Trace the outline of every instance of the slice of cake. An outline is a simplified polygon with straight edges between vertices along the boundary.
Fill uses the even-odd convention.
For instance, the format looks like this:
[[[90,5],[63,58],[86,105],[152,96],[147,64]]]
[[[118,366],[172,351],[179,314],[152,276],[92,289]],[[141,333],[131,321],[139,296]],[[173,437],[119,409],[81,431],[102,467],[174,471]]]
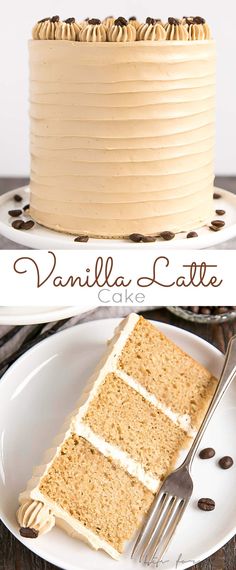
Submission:
[[[126,541],[131,539],[139,526],[164,478],[173,470],[180,451],[187,446],[199,427],[216,387],[216,379],[202,366],[185,353],[149,322],[135,314],[131,314],[119,326],[112,341],[84,391],[77,408],[67,421],[52,448],[48,451],[43,464],[36,469],[26,489],[19,497],[20,506],[17,515],[21,536],[34,538],[51,530],[55,523],[62,527],[72,536],[86,541],[96,549],[102,549],[116,559],[123,550]]]
[[[126,238],[135,233],[157,237],[165,231],[176,233],[194,229],[210,222],[214,213],[213,200],[215,121],[215,44],[208,26],[203,18],[168,19],[167,23],[148,17],[144,23],[123,18],[108,18],[103,23],[94,18],[83,24],[70,17],[62,23],[57,16],[37,23],[33,30],[33,38],[29,43],[30,69],[30,116],[31,152],[30,214],[38,223],[58,231],[101,238]]]

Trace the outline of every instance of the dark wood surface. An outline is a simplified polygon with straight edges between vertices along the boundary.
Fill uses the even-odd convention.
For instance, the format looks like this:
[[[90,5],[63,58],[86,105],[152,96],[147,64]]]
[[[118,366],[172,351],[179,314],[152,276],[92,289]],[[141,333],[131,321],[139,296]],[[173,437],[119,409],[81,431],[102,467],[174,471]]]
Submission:
[[[56,567],[48,563],[35,555],[27,549],[15,538],[11,534],[1,522],[0,524],[0,570],[56,570]],[[223,352],[225,352],[228,341],[233,334],[236,334],[236,321],[218,325],[197,324],[186,321],[174,316],[166,309],[159,309],[157,310],[145,312],[144,317],[169,323],[189,331],[205,339],[214,345]],[[236,540],[234,537],[232,540],[212,556],[204,561],[194,566],[192,570],[236,570]],[[212,531],[209,526],[209,533]]]

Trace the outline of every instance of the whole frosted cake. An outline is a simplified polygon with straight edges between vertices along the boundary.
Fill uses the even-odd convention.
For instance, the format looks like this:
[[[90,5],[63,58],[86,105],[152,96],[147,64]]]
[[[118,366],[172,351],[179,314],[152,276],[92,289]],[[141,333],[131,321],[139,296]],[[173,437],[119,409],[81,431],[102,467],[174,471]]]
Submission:
[[[26,490],[20,494],[20,506],[17,515],[21,536],[33,539],[51,530],[56,523],[72,536],[87,541],[94,549],[102,549],[116,559],[124,551],[125,542],[131,539],[149,508],[162,481],[173,468],[179,453],[189,442],[196,432],[204,416],[217,385],[216,380],[211,373],[185,353],[151,324],[135,314],[131,314],[120,325],[103,358],[89,382],[75,412],[67,421],[52,447],[47,453],[42,465],[35,470]]]
[[[148,17],[146,23],[139,23],[136,19],[108,18],[102,23],[96,19],[80,22],[71,17],[63,22],[56,16],[37,23],[33,30],[33,39],[29,42],[30,61],[31,183],[30,211],[33,218],[42,225],[60,231],[94,237],[121,238],[136,233],[153,236],[169,231],[174,233],[192,230],[210,221],[213,211],[213,160],[215,109],[215,46],[207,23],[200,17],[178,20],[171,18],[165,23]]]

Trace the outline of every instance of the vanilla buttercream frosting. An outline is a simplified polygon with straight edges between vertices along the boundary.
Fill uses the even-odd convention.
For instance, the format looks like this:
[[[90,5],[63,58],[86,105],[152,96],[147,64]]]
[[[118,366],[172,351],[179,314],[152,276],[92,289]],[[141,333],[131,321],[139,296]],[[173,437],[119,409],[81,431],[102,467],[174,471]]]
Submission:
[[[60,20],[59,16],[54,16],[51,18],[45,18],[37,22],[34,27],[32,31],[32,35],[33,39],[38,40],[54,40],[56,37],[56,33],[58,28],[60,24]]]
[[[189,39],[190,40],[207,40],[211,39],[211,31],[209,26],[203,18],[199,17],[195,17],[190,19],[186,19],[186,24],[188,25]]]
[[[129,23],[133,25],[134,28],[135,26],[136,32],[140,26],[140,22],[139,21],[135,16],[131,16],[130,18],[129,16]]]
[[[22,530],[26,529],[32,529],[36,532],[37,536],[43,535],[51,530],[55,525],[55,518],[50,509],[43,503],[39,501],[35,501],[30,499],[23,500],[17,512],[17,520],[19,525]]]
[[[124,18],[120,17],[121,18],[116,19],[114,23],[108,30],[107,37],[109,42],[130,42],[135,41],[136,37],[136,31],[135,27]]]
[[[160,22],[156,22],[155,20],[151,18],[147,18],[146,23],[139,26],[137,33],[137,39],[143,41],[152,41],[165,40],[167,35],[165,30],[161,23]]]
[[[197,41],[164,41],[104,42],[35,41],[29,43],[30,56],[31,194],[30,203],[31,215],[38,222],[55,230],[100,237],[124,237],[136,232],[153,236],[165,230],[176,232],[192,229],[207,223],[213,212],[213,164],[215,129],[215,45],[213,40]]]
[[[174,18],[168,18],[168,22],[166,25],[166,38],[167,40],[178,41],[187,41],[189,38],[188,30],[187,27],[178,20]]]
[[[80,33],[79,38],[81,42],[105,42],[107,38],[107,34],[105,26],[101,22],[99,19],[92,19],[88,21],[87,25],[83,28],[82,29]]]
[[[109,16],[105,18],[102,22],[106,29],[110,28],[114,23],[115,19],[113,16]]]
[[[55,39],[58,40],[78,41],[79,39],[79,35],[82,28],[81,29],[80,23],[76,21],[74,17],[65,20],[59,23],[55,33]]]

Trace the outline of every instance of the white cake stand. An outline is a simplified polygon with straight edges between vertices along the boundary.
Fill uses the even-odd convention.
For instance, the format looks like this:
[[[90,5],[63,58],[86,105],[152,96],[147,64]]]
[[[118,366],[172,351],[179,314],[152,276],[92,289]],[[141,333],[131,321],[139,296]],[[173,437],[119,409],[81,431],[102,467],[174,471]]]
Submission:
[[[74,241],[75,236],[50,230],[37,224],[31,230],[25,231],[14,229],[11,224],[13,220],[8,214],[9,209],[17,209],[29,202],[29,187],[24,187],[6,193],[0,197],[0,234],[12,241],[28,248],[39,249],[69,249],[92,250],[118,249],[122,250],[135,249],[160,249],[164,250],[173,249],[189,250],[194,249],[203,249],[213,247],[232,238],[236,237],[236,196],[230,192],[222,189],[215,188],[216,192],[220,192],[221,198],[214,201],[215,209],[222,209],[226,211],[226,214],[220,218],[216,213],[213,219],[221,219],[225,221],[225,226],[218,232],[211,231],[208,227],[194,228],[198,234],[197,238],[186,239],[186,233],[177,234],[173,240],[167,241],[160,239],[152,243],[135,243],[128,240],[106,239],[96,239],[90,238],[88,242],[82,243]],[[14,194],[19,193],[23,198],[22,204],[14,201]]]

